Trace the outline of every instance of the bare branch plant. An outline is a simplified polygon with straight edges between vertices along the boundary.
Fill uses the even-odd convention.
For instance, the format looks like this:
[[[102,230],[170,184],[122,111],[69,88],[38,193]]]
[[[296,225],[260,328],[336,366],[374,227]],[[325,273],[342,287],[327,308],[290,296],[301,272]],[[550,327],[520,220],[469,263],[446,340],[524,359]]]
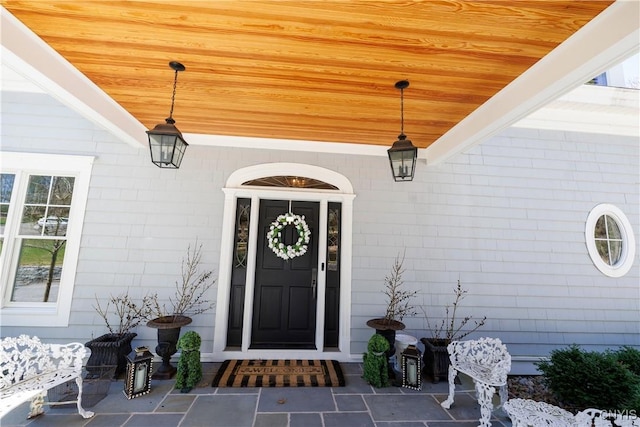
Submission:
[[[142,304],[138,306],[129,296],[127,292],[116,296],[111,295],[110,299],[103,309],[97,296],[95,297],[96,303],[93,307],[104,321],[110,333],[118,335],[122,335],[129,332],[149,316],[149,301],[148,296],[144,298]],[[110,313],[110,307],[112,303],[117,324],[109,320],[113,317]]]
[[[389,323],[393,320],[401,321],[407,315],[411,316],[416,314],[415,307],[410,304],[410,300],[419,292],[402,289],[403,284],[402,275],[405,271],[403,267],[404,259],[404,253],[401,259],[399,255],[397,255],[390,274],[385,277],[385,288],[383,292],[388,298],[388,304],[385,316],[385,321]]]
[[[460,280],[458,280],[457,285],[454,289],[455,298],[451,306],[447,305],[445,308],[445,317],[438,322],[432,328],[432,326],[424,308],[420,307],[424,315],[428,327],[432,332],[433,339],[437,341],[443,340],[447,343],[454,341],[460,340],[480,328],[485,324],[487,317],[485,316],[480,320],[473,320],[471,316],[466,316],[456,325],[457,312],[460,303],[465,297],[468,291],[462,288]],[[473,326],[469,329],[465,330],[465,328],[469,322],[473,322]]]
[[[187,249],[187,256],[182,260],[181,273],[182,279],[181,283],[176,280],[176,286],[174,298],[169,297],[169,308],[164,304],[159,303],[157,293],[152,294],[149,298],[150,313],[149,314],[150,318],[157,318],[171,316],[183,316],[187,315],[192,316],[200,314],[213,308],[215,304],[206,298],[207,291],[215,285],[215,278],[212,278],[214,272],[209,270],[204,271],[200,271],[200,265],[202,257],[202,244],[198,245],[197,240],[194,246],[189,245]]]

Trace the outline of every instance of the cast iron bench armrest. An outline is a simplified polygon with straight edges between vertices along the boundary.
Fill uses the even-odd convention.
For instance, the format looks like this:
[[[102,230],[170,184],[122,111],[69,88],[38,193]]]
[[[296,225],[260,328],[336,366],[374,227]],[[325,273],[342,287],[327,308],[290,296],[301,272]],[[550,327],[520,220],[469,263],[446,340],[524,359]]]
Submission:
[[[81,405],[82,393],[82,371],[83,363],[87,350],[82,343],[58,344],[44,344],[36,337],[30,337],[25,334],[18,337],[6,337],[0,343],[0,417],[4,416],[13,409],[26,401],[31,400],[31,409],[28,418],[41,414],[43,410],[44,399],[49,389],[75,378],[78,388],[78,400],[64,403],[76,403],[79,414],[86,418],[92,417],[94,413],[83,409]]]

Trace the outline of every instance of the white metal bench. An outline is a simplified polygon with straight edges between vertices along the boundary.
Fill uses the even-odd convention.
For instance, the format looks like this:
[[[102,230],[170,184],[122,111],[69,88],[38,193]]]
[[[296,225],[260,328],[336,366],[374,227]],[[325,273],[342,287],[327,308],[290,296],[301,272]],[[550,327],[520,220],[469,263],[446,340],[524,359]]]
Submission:
[[[514,427],[542,427],[546,426],[561,427],[631,427],[640,426],[640,417],[634,412],[628,412],[630,413],[605,411],[597,409],[587,409],[576,414],[575,416],[571,413],[563,409],[553,405],[528,399],[510,399],[504,405],[504,409],[511,419]]]
[[[31,400],[31,405],[28,419],[43,413],[44,399],[49,389],[75,378],[78,388],[77,401],[54,403],[48,405],[77,403],[78,413],[85,418],[93,417],[94,413],[83,409],[81,405],[82,393],[82,372],[83,360],[87,351],[84,345],[80,343],[60,344],[44,344],[36,337],[22,335],[18,337],[6,337],[0,343],[0,418],[24,402]]]
[[[545,426],[556,427],[574,427],[576,426],[573,414],[563,409],[553,405],[528,399],[510,399],[502,406],[511,419],[514,427],[541,427]],[[583,427],[592,426],[585,423]]]
[[[451,342],[447,347],[450,360],[450,364],[448,376],[449,384],[449,394],[447,399],[440,404],[448,410],[454,401],[455,387],[455,378],[460,371],[473,379],[481,412],[480,427],[490,427],[490,418],[493,407],[492,397],[498,387],[501,405],[507,400],[507,377],[511,367],[511,357],[505,345],[498,338],[481,338],[477,340]]]
[[[640,415],[634,411],[623,411],[619,412],[607,411],[596,409],[587,409],[575,414],[576,426],[610,427],[631,427],[640,426]]]

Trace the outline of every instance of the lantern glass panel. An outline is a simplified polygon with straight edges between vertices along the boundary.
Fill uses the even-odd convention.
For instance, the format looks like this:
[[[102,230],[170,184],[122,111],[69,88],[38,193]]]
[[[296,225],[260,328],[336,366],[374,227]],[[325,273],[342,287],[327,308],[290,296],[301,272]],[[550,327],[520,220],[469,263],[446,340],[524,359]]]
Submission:
[[[182,161],[184,154],[186,150],[187,144],[182,138],[178,136],[176,139],[176,142],[173,157],[173,163],[177,166],[175,167],[179,167]]]
[[[406,149],[395,149],[388,150],[390,164],[395,181],[409,181],[413,180],[417,155],[417,150],[414,146]]]
[[[152,159],[153,163],[162,168],[179,168],[183,157],[186,150],[187,144],[179,135],[173,135],[149,133],[149,140]]]
[[[136,365],[135,369],[134,378],[134,383],[133,392],[138,393],[145,390],[146,385],[147,367],[145,363],[141,363]]]

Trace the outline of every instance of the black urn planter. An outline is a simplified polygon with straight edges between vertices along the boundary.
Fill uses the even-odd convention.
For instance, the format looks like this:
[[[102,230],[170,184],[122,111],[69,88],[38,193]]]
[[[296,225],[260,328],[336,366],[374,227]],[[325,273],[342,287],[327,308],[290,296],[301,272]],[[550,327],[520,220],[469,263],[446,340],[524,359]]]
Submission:
[[[177,342],[180,335],[181,327],[190,324],[192,321],[191,317],[179,315],[173,315],[160,317],[149,321],[146,326],[157,329],[158,343],[155,349],[157,354],[162,358],[162,363],[152,375],[152,379],[171,379],[175,374],[178,369],[169,363],[171,358],[177,351]]]
[[[374,319],[370,319],[366,324],[370,327],[376,330],[376,333],[381,335],[389,342],[390,348],[386,353],[387,360],[395,355],[396,350],[395,347],[395,341],[396,331],[405,329],[405,325],[401,322],[396,320],[391,320],[384,318],[378,318]],[[395,373],[391,364],[389,364],[388,370],[390,378],[393,384],[397,384]]]
[[[448,372],[450,363],[449,356],[447,349],[448,341],[443,339],[421,338],[421,341],[425,347],[423,358],[424,365],[423,372],[425,378],[431,377],[434,383],[438,383],[441,377],[448,381]]]
[[[121,334],[108,333],[89,341],[84,345],[92,351],[86,365],[87,373],[87,378],[100,377],[105,367],[115,367],[114,379],[118,378],[126,370],[126,355],[132,351],[131,342],[138,334],[130,332]]]

